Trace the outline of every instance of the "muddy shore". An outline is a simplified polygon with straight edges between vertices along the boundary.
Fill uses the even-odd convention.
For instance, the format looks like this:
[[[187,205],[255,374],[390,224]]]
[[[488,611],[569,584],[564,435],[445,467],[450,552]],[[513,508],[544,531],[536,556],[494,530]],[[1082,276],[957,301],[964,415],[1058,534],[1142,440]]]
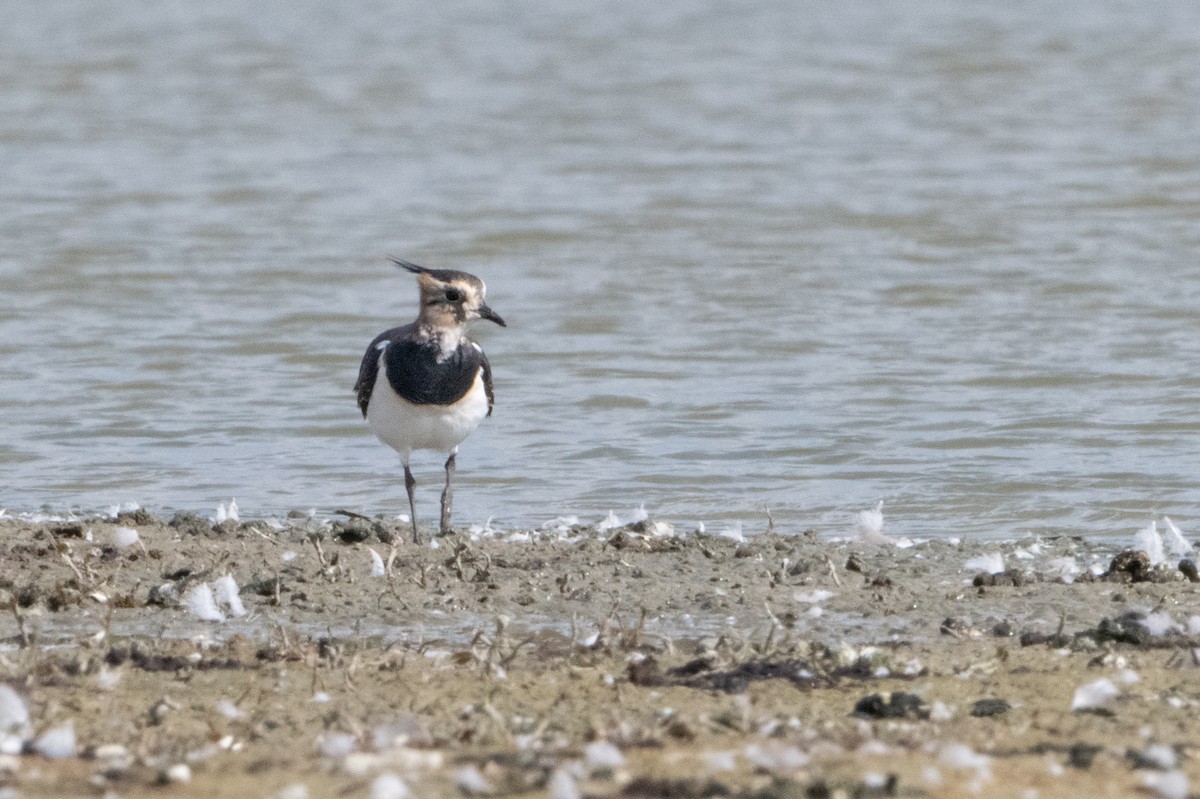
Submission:
[[[1119,546],[1069,538],[1010,542],[827,540],[813,533],[747,535],[744,540],[675,531],[649,520],[608,530],[566,524],[517,534],[463,531],[416,548],[395,519],[214,522],[185,514],[166,521],[140,510],[117,517],[38,522],[0,518],[0,796],[350,796],[753,797],[894,796],[1188,796],[1200,783],[1200,588],[1192,561],[1175,557],[1159,565]]]

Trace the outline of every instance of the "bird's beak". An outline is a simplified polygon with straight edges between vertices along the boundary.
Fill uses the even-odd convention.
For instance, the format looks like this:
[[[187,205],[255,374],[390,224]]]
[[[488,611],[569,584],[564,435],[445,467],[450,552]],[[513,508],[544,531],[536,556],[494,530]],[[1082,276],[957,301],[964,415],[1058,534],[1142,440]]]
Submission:
[[[502,327],[506,327],[506,324],[502,318],[486,304],[482,304],[478,309],[478,313],[480,317],[494,322]]]

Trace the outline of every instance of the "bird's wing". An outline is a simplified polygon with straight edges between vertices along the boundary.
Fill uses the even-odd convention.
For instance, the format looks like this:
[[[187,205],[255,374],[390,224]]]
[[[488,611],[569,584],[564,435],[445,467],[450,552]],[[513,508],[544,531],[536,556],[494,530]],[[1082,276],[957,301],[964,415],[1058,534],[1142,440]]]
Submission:
[[[478,344],[471,342],[479,354],[481,364],[483,381],[488,403],[488,409],[487,416],[491,417],[494,404],[494,393],[490,363],[482,349]]]
[[[356,393],[358,405],[365,419],[366,417],[370,400],[379,370],[379,359],[384,351],[392,341],[406,334],[411,325],[407,325],[385,331],[377,336],[369,345],[360,364],[358,377],[353,389]]]

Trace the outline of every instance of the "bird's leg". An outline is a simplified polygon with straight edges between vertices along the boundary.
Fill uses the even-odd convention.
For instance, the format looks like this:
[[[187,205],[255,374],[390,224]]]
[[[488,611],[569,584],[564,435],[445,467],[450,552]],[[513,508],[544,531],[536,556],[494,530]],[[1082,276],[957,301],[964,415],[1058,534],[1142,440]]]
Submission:
[[[420,544],[420,540],[416,521],[414,494],[415,481],[410,470],[409,465],[404,463],[405,485],[410,506],[410,517],[412,525],[413,544]]]
[[[450,526],[452,498],[451,479],[455,470],[456,460],[456,452],[451,452],[445,464],[446,482],[441,498],[440,535],[447,535],[452,531]]]

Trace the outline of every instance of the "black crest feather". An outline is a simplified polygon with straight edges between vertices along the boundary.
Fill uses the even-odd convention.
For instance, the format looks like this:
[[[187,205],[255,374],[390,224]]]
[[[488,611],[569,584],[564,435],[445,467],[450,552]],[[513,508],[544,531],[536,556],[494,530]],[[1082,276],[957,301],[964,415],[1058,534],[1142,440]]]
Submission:
[[[399,258],[389,256],[389,259],[396,265],[409,271],[418,274],[434,271],[429,269]]]

